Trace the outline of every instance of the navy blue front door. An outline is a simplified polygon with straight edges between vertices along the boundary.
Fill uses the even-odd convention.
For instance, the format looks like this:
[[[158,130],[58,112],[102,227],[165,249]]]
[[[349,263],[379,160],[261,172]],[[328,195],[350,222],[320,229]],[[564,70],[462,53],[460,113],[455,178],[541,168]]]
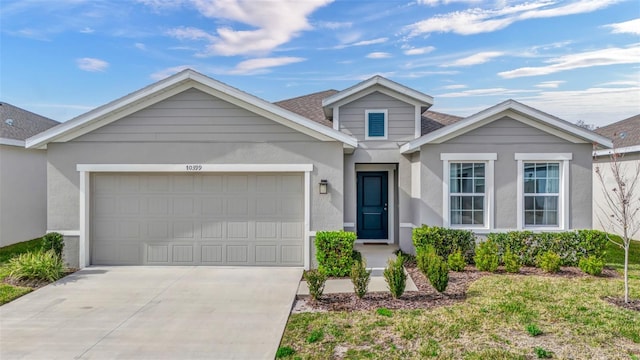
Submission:
[[[357,172],[357,235],[359,239],[388,239],[388,172]]]

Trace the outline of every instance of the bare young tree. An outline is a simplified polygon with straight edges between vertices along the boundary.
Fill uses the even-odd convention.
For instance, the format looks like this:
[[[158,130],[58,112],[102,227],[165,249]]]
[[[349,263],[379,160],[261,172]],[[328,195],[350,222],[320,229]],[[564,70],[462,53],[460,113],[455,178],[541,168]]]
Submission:
[[[596,214],[602,228],[610,232],[621,234],[622,242],[608,236],[609,241],[624,249],[624,302],[629,303],[629,278],[628,274],[629,252],[631,242],[640,229],[640,194],[636,192],[640,179],[640,163],[636,164],[635,169],[631,169],[632,164],[620,162],[623,154],[618,154],[614,148],[610,156],[611,162],[602,169],[600,164],[596,165],[595,171],[602,186],[604,204],[597,204],[602,213]]]

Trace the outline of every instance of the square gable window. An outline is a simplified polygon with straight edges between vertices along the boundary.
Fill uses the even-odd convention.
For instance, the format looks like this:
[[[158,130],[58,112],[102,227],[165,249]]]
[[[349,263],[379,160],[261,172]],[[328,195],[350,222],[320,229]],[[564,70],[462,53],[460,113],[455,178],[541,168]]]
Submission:
[[[365,140],[386,140],[388,132],[388,113],[386,109],[382,110],[366,110],[365,115]]]

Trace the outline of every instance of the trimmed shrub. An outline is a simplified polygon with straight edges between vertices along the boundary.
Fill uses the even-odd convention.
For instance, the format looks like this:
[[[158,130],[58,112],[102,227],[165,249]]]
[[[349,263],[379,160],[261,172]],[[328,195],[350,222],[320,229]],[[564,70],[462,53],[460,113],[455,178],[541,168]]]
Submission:
[[[318,300],[322,296],[327,278],[327,276],[322,270],[316,269],[308,270],[303,273],[303,278],[307,283],[309,290],[309,292],[313,300]]]
[[[407,276],[404,271],[404,259],[402,255],[398,255],[395,260],[389,260],[388,265],[385,269],[383,273],[386,282],[393,298],[397,298],[401,297],[404,292],[406,285]]]
[[[537,261],[538,267],[546,272],[551,273],[557,273],[560,269],[561,259],[559,255],[552,251],[547,251],[538,257]]]
[[[514,254],[513,254],[509,248],[507,248],[503,255],[503,263],[505,267],[506,272],[513,273],[518,273],[520,270],[521,266],[520,259]]]
[[[498,245],[491,240],[487,240],[477,245],[476,250],[476,254],[474,258],[475,263],[478,270],[482,271],[495,272],[499,264]]]
[[[600,276],[604,267],[604,260],[593,255],[592,255],[588,257],[581,258],[579,262],[579,268],[584,272],[591,275],[596,276]]]
[[[500,255],[508,248],[516,255],[520,258],[522,264],[528,266],[535,266],[537,258],[542,254],[548,251],[552,251],[556,253],[560,256],[562,265],[567,266],[577,266],[580,259],[591,255],[602,257],[604,254],[607,241],[606,233],[595,230],[577,230],[579,231],[534,233],[531,231],[515,231],[504,233],[490,233],[487,238],[498,244]]]
[[[412,238],[416,250],[424,248],[428,245],[432,245],[435,249],[438,255],[445,259],[456,250],[460,250],[465,257],[466,261],[470,262],[473,256],[473,252],[475,244],[475,237],[473,232],[467,230],[443,228],[444,227],[422,225],[421,227],[413,229]]]
[[[434,259],[439,257],[436,252],[435,248],[431,245],[424,246],[426,247],[416,249],[417,254],[416,255],[416,264],[419,270],[426,276],[428,272],[429,267],[434,260]]]
[[[50,233],[46,234],[42,237],[42,245],[41,247],[43,252],[51,250],[62,260],[64,245],[64,239],[62,234],[55,232]]]
[[[447,264],[440,256],[435,256],[427,270],[427,277],[432,285],[437,291],[441,293],[445,291],[448,284],[449,276],[448,271],[449,269]]]
[[[12,258],[7,264],[8,273],[10,277],[21,280],[39,280],[53,282],[63,277],[65,271],[65,267],[61,259],[53,250],[48,251],[40,251],[24,253]]]
[[[447,263],[450,269],[457,272],[463,271],[467,265],[464,257],[461,251],[460,250],[456,250],[455,252],[449,255],[447,259]]]
[[[367,292],[369,283],[370,281],[371,271],[366,269],[366,260],[355,262],[351,269],[350,277],[354,287],[354,291],[356,295],[361,300]]]
[[[318,263],[318,269],[323,271],[328,276],[338,276],[336,277],[348,276],[354,261],[354,245],[356,238],[356,233],[341,231],[323,231],[317,232],[315,240],[316,252],[316,256]]]

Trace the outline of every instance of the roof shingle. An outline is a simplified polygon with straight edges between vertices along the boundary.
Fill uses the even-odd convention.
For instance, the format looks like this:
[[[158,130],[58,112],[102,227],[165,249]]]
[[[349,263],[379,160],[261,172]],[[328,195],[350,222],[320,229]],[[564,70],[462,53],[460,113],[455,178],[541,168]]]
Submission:
[[[594,130],[598,134],[605,136],[613,140],[615,148],[627,147],[629,146],[640,145],[640,114],[631,117]]]
[[[0,102],[0,138],[4,138],[16,140],[24,140],[39,133],[59,124],[59,122],[20,108],[4,102]]]

